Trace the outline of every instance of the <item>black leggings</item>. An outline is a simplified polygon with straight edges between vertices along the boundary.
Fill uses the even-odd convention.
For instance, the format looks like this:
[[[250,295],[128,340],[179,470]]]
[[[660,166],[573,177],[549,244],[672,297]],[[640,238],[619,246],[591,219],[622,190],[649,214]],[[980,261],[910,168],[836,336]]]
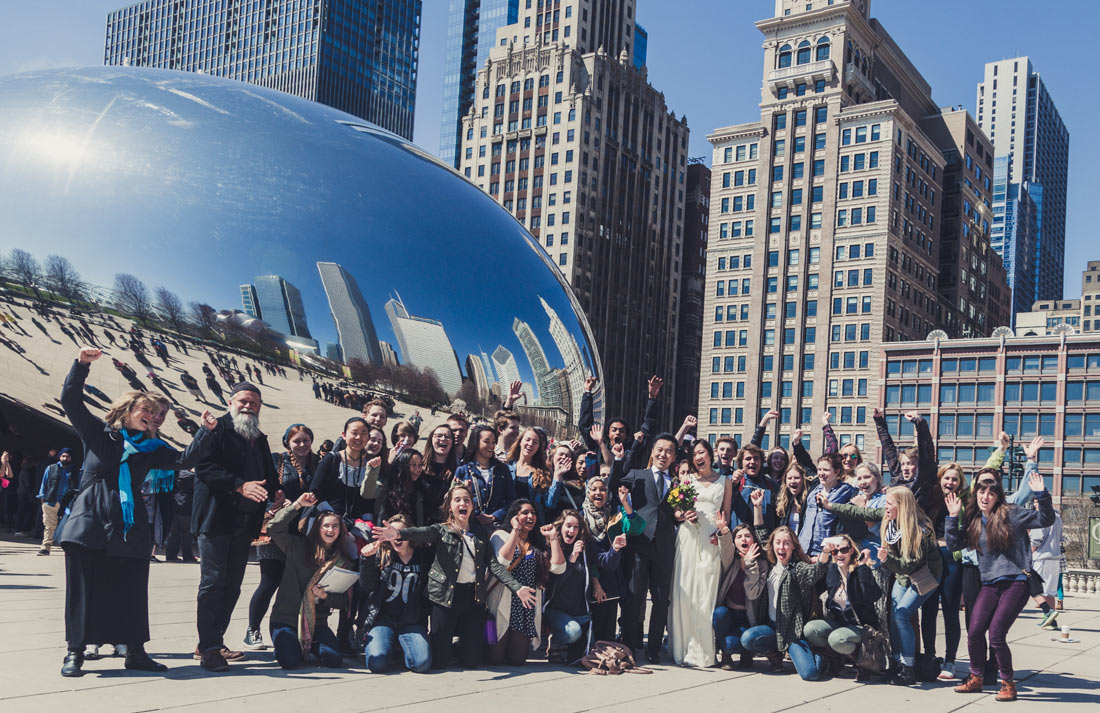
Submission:
[[[488,647],[488,656],[490,664],[497,665],[520,666],[526,662],[531,646],[531,638],[519,632],[508,630],[496,643]]]
[[[431,625],[430,642],[433,668],[448,668],[451,662],[452,642],[456,632],[459,639],[459,653],[461,665],[466,668],[479,668],[483,661],[485,646],[485,608],[475,599],[474,584],[455,584],[451,608],[434,603],[431,612]]]
[[[269,559],[265,558],[258,560],[260,571],[260,580],[251,598],[249,606],[249,629],[259,630],[263,618],[267,613],[270,603],[280,584],[285,568],[285,561],[280,559]]]

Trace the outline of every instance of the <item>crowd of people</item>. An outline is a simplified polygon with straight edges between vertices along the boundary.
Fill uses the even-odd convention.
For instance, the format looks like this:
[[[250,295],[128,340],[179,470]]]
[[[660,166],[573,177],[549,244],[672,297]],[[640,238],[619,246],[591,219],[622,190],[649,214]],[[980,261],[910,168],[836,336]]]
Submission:
[[[1039,625],[1056,626],[1061,526],[1036,463],[1042,437],[1028,444],[1026,477],[1016,492],[1006,494],[1000,469],[1008,439],[1003,435],[986,465],[970,476],[956,463],[937,463],[929,425],[918,413],[906,413],[917,435],[914,447],[899,451],[876,409],[886,474],[850,443],[838,444],[826,414],[822,426],[824,453],[811,457],[795,430],[790,449],[760,449],[779,413],[766,414],[748,443],[694,438],[695,418],[687,416],[676,433],[658,432],[655,416],[662,383],[654,376],[639,431],[617,416],[600,425],[592,420],[594,377],[585,382],[580,422],[583,441],[559,442],[505,408],[489,423],[473,423],[460,412],[424,433],[410,420],[390,424],[390,404],[371,399],[322,454],[308,424],[291,423],[274,450],[260,427],[261,386],[242,379],[227,389],[225,415],[203,414],[182,452],[157,437],[171,403],[158,393],[137,389],[116,400],[102,420],[88,412],[82,397],[86,377],[101,351],[85,347],[73,364],[60,399],[84,444],[82,475],[73,480],[75,453],[60,453],[40,488],[42,521],[66,554],[66,676],[80,676],[87,646],[124,644],[126,668],[164,671],[147,653],[149,552],[179,518],[184,490],[199,561],[195,657],[205,671],[223,671],[246,655],[227,646],[228,629],[250,557],[256,558],[261,578],[249,602],[244,644],[251,649],[271,648],[283,669],[313,661],[335,669],[360,656],[371,672],[524,664],[534,659],[575,666],[599,642],[618,641],[652,664],[666,656],[682,666],[751,669],[759,656],[774,673],[792,668],[805,681],[837,675],[909,686],[921,680],[955,681],[960,694],[1000,681],[998,701],[1017,698],[1007,631],[1031,599],[1044,612]],[[959,612],[964,610],[969,666],[960,679],[954,662],[963,635]],[[937,657],[937,627],[942,615],[946,649]],[[179,508],[158,509],[158,498]]]

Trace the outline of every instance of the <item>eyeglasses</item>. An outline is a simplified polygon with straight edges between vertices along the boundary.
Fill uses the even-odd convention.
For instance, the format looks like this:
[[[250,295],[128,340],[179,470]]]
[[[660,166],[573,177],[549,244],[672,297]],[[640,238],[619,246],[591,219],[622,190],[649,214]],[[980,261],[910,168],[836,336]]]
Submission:
[[[856,459],[858,460],[860,458],[858,454],[852,453],[845,453],[840,456],[844,459]]]
[[[836,549],[836,554],[849,554],[852,550],[851,546],[844,546],[844,547]]]

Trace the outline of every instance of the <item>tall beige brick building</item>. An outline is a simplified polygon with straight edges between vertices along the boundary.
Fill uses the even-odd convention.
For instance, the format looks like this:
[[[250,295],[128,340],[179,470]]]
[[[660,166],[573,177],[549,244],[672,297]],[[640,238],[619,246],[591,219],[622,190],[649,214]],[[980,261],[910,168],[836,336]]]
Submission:
[[[645,402],[645,382],[653,373],[665,377],[661,421],[668,428],[677,389],[675,367],[677,346],[688,139],[687,122],[670,112],[661,93],[648,84],[645,69],[633,63],[636,30],[633,0],[522,0],[517,22],[497,30],[497,45],[478,72],[474,105],[463,120],[459,170],[516,216],[527,227],[572,286],[593,329],[604,368],[606,415],[621,415],[637,425]],[[499,276],[521,282],[522,276]]]
[[[942,109],[932,100],[931,88],[878,21],[869,16],[869,0],[776,0],[774,17],[756,23],[764,38],[764,66],[759,121],[717,129],[709,137],[713,152],[699,424],[700,435],[713,439],[726,433],[744,442],[764,412],[775,407],[782,415],[769,434],[767,446],[786,445],[794,428],[804,427],[813,453],[821,449],[820,416],[828,409],[840,440],[865,448],[876,445],[871,411],[878,398],[879,353],[882,342],[924,339],[932,330],[963,321],[948,318],[956,308],[940,294],[941,265],[957,259],[941,253],[942,234],[962,230],[961,210],[952,213],[953,227],[941,224],[946,193],[961,195],[962,171],[945,180],[945,168],[959,160],[954,118],[945,127]],[[988,190],[972,200],[988,218]],[[991,323],[992,317],[967,314],[966,324]],[[988,246],[988,228],[979,217],[980,245]]]

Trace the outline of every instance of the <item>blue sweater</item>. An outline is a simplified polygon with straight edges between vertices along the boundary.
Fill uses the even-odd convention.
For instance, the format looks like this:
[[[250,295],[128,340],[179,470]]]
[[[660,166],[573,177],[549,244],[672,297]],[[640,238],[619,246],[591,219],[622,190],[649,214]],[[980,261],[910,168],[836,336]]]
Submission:
[[[985,529],[981,534],[977,556],[981,579],[985,583],[1008,577],[1014,577],[1032,569],[1032,557],[1028,529],[1051,527],[1055,519],[1051,496],[1047,489],[1033,495],[1039,510],[1004,504],[1000,507],[1009,508],[1008,517],[1013,532],[1012,547],[1006,551],[994,551],[988,543]],[[945,524],[945,535],[948,548],[954,551],[959,551],[966,547],[967,536],[957,517],[947,516]],[[1038,470],[1036,464],[1029,462],[1026,468],[1027,475]]]

